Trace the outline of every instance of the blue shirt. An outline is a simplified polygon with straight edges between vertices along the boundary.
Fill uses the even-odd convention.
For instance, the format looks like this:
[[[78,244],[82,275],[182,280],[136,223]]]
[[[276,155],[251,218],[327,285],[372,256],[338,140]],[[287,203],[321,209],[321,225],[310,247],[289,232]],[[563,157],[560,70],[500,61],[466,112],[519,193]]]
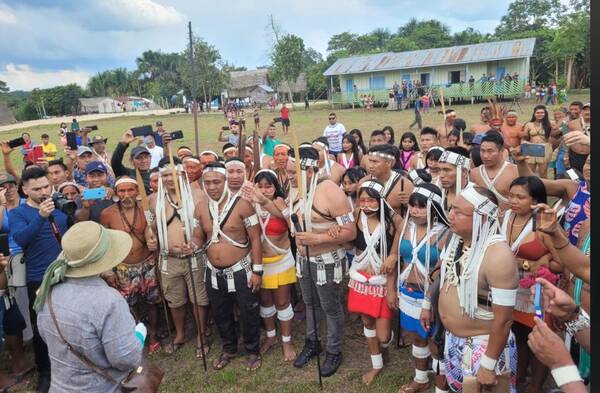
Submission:
[[[9,217],[9,212],[6,208],[3,214],[3,222],[1,230],[2,233],[9,233],[8,238],[10,251],[11,255],[15,255],[23,252],[22,248],[15,241],[11,231],[10,232]],[[26,203],[26,199],[22,198],[21,197],[19,205],[22,205]]]
[[[26,264],[26,276],[27,282],[32,282],[41,281],[45,272],[47,267],[53,262],[61,251],[61,247],[58,241],[52,232],[49,220],[41,217],[38,209],[24,204],[9,212],[10,223],[11,227],[11,233],[16,243],[23,248],[24,254],[24,260]],[[52,214],[62,236],[67,231],[68,227],[67,221],[68,217],[59,210],[55,210]]]

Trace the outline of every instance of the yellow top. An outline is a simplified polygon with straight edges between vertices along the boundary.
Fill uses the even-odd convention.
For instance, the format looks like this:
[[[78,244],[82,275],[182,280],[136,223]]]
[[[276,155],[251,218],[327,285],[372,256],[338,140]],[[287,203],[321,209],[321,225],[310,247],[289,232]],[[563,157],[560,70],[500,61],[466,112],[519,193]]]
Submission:
[[[57,153],[57,148],[55,144],[51,142],[48,142],[48,144],[42,144],[43,151],[45,156],[50,159],[54,159],[56,157]]]

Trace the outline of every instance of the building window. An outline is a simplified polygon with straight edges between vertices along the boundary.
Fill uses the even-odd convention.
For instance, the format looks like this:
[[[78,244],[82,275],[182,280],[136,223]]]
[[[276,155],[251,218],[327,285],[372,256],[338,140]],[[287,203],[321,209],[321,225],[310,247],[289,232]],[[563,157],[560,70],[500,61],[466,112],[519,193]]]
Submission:
[[[381,90],[385,89],[385,77],[383,76],[374,76],[370,78],[370,90]]]
[[[459,71],[450,71],[449,74],[449,82],[453,84],[462,82],[461,81],[461,72]]]

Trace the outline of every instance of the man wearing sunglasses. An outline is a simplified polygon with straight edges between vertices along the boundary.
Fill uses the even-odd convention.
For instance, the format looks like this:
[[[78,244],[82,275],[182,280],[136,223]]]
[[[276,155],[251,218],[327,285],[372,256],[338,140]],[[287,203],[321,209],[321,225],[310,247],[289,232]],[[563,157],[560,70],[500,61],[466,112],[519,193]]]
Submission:
[[[344,125],[338,122],[335,113],[330,113],[328,118],[329,124],[325,127],[323,135],[327,138],[329,145],[329,152],[335,156],[342,151],[342,139],[346,132]]]

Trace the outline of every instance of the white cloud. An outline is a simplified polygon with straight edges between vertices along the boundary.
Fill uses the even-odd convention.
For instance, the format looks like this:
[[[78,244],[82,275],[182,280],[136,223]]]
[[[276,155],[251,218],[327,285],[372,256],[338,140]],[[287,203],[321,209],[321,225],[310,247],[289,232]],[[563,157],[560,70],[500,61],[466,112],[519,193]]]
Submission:
[[[6,81],[8,86],[12,91],[17,90],[29,91],[35,88],[48,88],[60,85],[75,83],[83,87],[85,87],[90,77],[89,73],[83,70],[69,69],[46,71],[41,71],[33,70],[28,64],[18,64],[8,63],[0,71],[0,80]]]
[[[16,17],[11,11],[8,7],[5,7],[0,4],[0,24],[13,25],[17,23],[17,19]]]
[[[179,12],[172,6],[164,6],[152,0],[99,0],[96,5],[99,9],[108,13],[114,18],[126,23],[126,27],[131,27],[152,29],[158,26],[167,26],[183,22],[185,20],[185,16]]]

